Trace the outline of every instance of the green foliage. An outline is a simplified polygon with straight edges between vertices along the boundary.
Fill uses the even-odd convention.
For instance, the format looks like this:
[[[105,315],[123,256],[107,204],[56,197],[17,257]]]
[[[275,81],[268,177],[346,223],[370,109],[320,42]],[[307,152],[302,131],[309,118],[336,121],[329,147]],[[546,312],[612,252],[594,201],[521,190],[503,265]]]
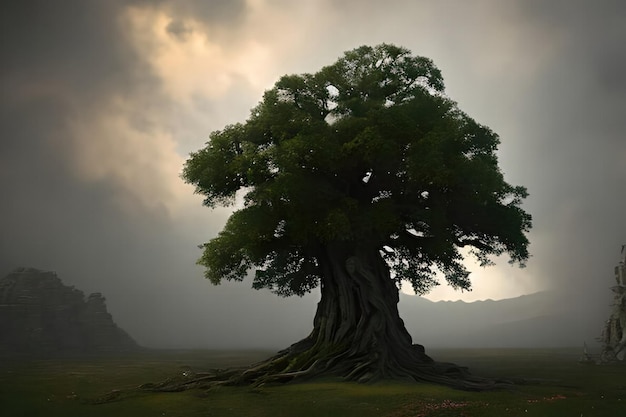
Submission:
[[[184,168],[183,179],[194,185],[209,207],[232,204],[238,190],[246,190],[244,207],[234,213],[221,233],[205,245],[200,263],[206,267],[206,276],[215,284],[224,279],[242,280],[250,268],[257,268],[254,288],[269,288],[280,295],[303,294],[318,285],[320,274],[320,253],[329,242],[344,241],[379,248],[398,283],[405,279],[421,294],[436,284],[435,274],[438,267],[452,286],[468,290],[471,285],[458,248],[470,246],[481,263],[488,264],[490,255],[510,254],[511,261],[522,264],[528,257],[526,232],[531,228],[531,217],[519,207],[527,190],[506,184],[497,162],[498,135],[467,116],[445,95],[441,73],[428,58],[412,56],[408,50],[385,44],[374,47],[363,46],[345,54],[340,60],[314,74],[283,76],[265,96],[246,122],[212,133],[205,149],[192,153]]]

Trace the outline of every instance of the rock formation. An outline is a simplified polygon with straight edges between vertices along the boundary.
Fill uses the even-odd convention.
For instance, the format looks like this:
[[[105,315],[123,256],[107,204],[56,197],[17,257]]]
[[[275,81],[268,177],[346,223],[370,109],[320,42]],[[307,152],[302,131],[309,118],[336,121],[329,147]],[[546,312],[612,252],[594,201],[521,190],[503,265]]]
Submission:
[[[618,360],[623,361],[626,357],[626,245],[623,244],[621,252],[623,258],[615,268],[615,277],[617,285],[611,288],[615,295],[614,298],[613,310],[610,317],[606,322],[600,340],[603,346],[601,357],[601,361],[611,361]]]
[[[129,335],[116,325],[106,308],[105,299],[100,293],[91,294],[86,299],[81,291],[64,285],[54,272],[47,272],[29,268],[21,268],[0,279],[0,353],[15,353],[38,356],[43,355],[96,353],[130,351],[139,347]]]

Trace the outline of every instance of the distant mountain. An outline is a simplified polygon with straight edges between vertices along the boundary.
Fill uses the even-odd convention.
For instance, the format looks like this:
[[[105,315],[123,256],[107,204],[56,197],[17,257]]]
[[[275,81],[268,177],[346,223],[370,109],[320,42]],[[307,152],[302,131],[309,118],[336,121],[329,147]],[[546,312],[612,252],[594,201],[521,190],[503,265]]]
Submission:
[[[412,335],[415,342],[431,347],[466,347],[473,348],[494,347],[557,347],[582,346],[584,342],[590,345],[595,345],[595,338],[599,336],[606,314],[600,311],[592,313],[579,304],[568,302],[570,298],[555,292],[547,291],[503,300],[487,300],[468,303],[460,301],[452,302],[448,301],[432,302],[422,297],[401,294],[399,309],[408,330]]]
[[[86,298],[80,290],[64,285],[54,272],[44,271],[31,268],[20,268],[0,279],[0,354],[22,354],[36,356],[46,356],[64,354],[104,353],[133,351],[138,349],[138,345],[125,331],[118,327],[107,310],[104,297],[99,293],[93,293]]]

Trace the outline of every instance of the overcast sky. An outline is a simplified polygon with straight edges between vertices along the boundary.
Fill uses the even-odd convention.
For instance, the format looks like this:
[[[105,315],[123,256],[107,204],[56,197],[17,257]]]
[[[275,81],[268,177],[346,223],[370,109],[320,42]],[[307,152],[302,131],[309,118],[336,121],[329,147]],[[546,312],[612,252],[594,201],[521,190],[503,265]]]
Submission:
[[[449,96],[466,112],[501,135],[500,165],[509,183],[527,186],[530,196],[523,207],[533,215],[534,227],[530,235],[532,257],[525,269],[511,268],[504,257],[495,268],[473,268],[474,291],[460,295],[443,285],[428,295],[432,300],[505,298],[552,288],[568,294],[566,301],[588,307],[610,304],[614,268],[626,239],[626,6],[621,0],[504,0],[428,1],[308,0],[48,1],[1,2],[0,21],[0,275],[22,265],[57,271],[62,280],[87,292],[102,291],[116,320],[142,343],[152,345],[174,344],[253,345],[257,334],[236,331],[237,327],[275,329],[274,337],[287,343],[308,333],[318,295],[284,300],[264,291],[253,291],[249,282],[214,287],[202,278],[202,270],[193,264],[200,253],[197,245],[216,235],[228,216],[228,209],[208,210],[178,176],[187,155],[203,146],[211,131],[245,119],[264,93],[282,74],[313,72],[334,61],[346,51],[365,44],[393,43],[432,59],[442,71]]]

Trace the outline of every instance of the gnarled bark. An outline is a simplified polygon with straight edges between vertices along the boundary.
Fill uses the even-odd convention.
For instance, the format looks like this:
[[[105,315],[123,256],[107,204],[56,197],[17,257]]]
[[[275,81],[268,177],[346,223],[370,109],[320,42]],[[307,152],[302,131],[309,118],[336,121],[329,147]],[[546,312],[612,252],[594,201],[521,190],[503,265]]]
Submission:
[[[326,247],[320,258],[323,276],[321,284],[321,299],[318,305],[312,333],[306,338],[242,375],[248,382],[257,383],[323,374],[330,374],[361,382],[366,382],[385,378],[435,382],[467,389],[485,389],[493,382],[473,377],[463,368],[452,364],[435,362],[427,355],[421,345],[414,344],[399,315],[397,306],[399,299],[397,287],[389,274],[389,270],[377,249],[356,245],[334,244]]]

